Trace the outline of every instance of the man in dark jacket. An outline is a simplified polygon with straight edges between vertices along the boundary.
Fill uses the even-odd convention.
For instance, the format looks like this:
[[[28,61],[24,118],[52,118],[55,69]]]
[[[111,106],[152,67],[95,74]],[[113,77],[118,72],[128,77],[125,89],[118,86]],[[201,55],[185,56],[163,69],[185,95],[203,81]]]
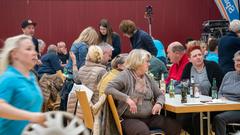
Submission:
[[[120,30],[123,32],[126,37],[130,38],[130,39],[132,46],[133,49],[143,49],[151,53],[151,55],[157,56],[157,50],[152,39],[150,35],[144,31],[140,29],[137,29],[135,23],[133,21],[129,20],[122,20],[119,26]]]
[[[55,45],[49,45],[47,52],[47,54],[43,55],[41,58],[42,64],[39,68],[38,70],[38,74],[41,76],[45,73],[49,75],[50,74],[54,74],[58,71],[64,69],[61,67],[61,63],[59,58],[57,54],[57,46]]]
[[[223,36],[220,40],[218,47],[219,64],[224,74],[225,74],[230,71],[232,71],[234,70],[234,66],[233,57],[235,53],[239,50],[240,50],[240,37],[239,39],[240,33],[240,21],[238,20],[234,20],[230,23],[229,30],[231,31],[226,34],[228,35]]]

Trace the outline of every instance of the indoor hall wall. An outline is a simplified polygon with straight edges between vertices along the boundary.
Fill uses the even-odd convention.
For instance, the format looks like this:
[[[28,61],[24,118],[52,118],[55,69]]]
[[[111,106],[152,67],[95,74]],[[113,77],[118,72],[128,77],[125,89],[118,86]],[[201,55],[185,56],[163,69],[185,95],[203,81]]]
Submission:
[[[36,36],[44,40],[49,44],[55,43],[61,40],[66,41],[69,48],[72,42],[78,37],[80,33],[85,27],[90,26],[97,28],[100,18],[107,18],[111,23],[114,31],[118,32],[121,36],[122,42],[122,48],[124,52],[128,52],[130,49],[130,41],[120,33],[118,27],[119,24],[122,19],[131,19],[135,22],[137,26],[146,31],[148,31],[148,24],[146,19],[144,19],[144,15],[145,7],[149,5],[153,6],[152,33],[154,37],[161,40],[166,47],[171,41],[179,41],[184,43],[187,37],[192,37],[199,40],[203,21],[211,19],[221,19],[221,16],[213,0],[0,0],[0,15],[1,19],[0,32],[0,39],[1,39],[21,33],[20,23],[26,18],[30,18],[38,23],[36,30]]]

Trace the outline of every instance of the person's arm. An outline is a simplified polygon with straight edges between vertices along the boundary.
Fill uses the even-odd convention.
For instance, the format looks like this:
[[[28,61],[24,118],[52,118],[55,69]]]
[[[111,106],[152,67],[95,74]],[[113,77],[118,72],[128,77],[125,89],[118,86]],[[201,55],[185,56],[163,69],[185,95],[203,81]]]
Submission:
[[[70,57],[72,61],[72,64],[73,72],[78,72],[78,70],[76,58],[75,54],[72,52],[68,53],[70,54]]]
[[[126,102],[129,97],[128,95],[124,93],[125,87],[126,87],[126,83],[124,82],[128,82],[125,80],[128,80],[126,76],[124,75],[126,74],[120,73],[117,77],[108,83],[106,88],[105,90],[105,94],[107,95],[111,94],[114,98],[115,99]]]
[[[230,73],[227,73],[224,77],[222,81],[221,85],[218,92],[218,98],[222,98],[223,96],[223,87],[226,85],[224,83],[229,79],[230,75]]]
[[[74,82],[77,83],[81,83],[81,82],[78,76],[79,76],[77,63],[75,54],[72,52],[68,53],[70,54],[70,57],[72,61],[73,77]]]
[[[54,70],[56,72],[59,70],[61,70],[62,72],[63,68],[61,65],[61,62],[58,56],[56,55],[58,54],[51,54],[50,56],[50,60],[49,58],[51,66]]]
[[[42,113],[31,112],[19,109],[10,105],[3,100],[0,99],[0,117],[13,120],[28,120],[35,123],[39,123],[42,124],[45,120],[45,115]]]
[[[87,45],[86,45],[82,43],[83,45],[80,46],[78,50],[79,55],[78,59],[79,58],[77,61],[79,62],[79,65],[77,65],[78,67],[79,68],[84,65],[86,60],[86,56],[88,52],[88,48]]]
[[[121,53],[121,43],[120,36],[116,33],[114,31],[113,36],[113,43],[112,44],[114,49],[113,52],[113,57],[114,57]]]
[[[163,106],[165,102],[165,97],[162,92],[161,93],[157,85],[154,80],[150,77],[148,77],[148,81],[150,81],[152,91],[153,91],[155,102],[157,104],[161,104],[159,105]]]

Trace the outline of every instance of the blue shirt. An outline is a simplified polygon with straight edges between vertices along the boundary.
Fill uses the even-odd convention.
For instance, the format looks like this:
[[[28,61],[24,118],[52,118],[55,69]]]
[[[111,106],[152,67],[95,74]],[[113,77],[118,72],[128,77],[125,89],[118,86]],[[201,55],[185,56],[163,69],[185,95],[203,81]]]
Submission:
[[[77,43],[73,43],[73,44],[70,50],[75,54],[76,58],[76,62],[78,69],[84,65],[85,63],[86,56],[88,52],[88,45],[84,42],[81,42]],[[68,64],[66,66],[67,70],[72,72],[72,60],[69,56]]]
[[[218,54],[214,52],[208,52],[208,53],[205,59],[209,61],[213,61],[217,63],[218,63],[219,57],[218,59]]]
[[[17,108],[28,111],[33,112],[40,112],[42,107],[43,99],[40,89],[36,81],[35,76],[31,73],[29,78],[26,77],[13,67],[12,66],[8,66],[7,70],[1,75],[0,76],[0,99]],[[12,120],[1,118],[0,119],[0,135],[20,135],[23,129],[28,123],[28,121],[24,120]]]
[[[166,54],[165,51],[164,46],[160,40],[158,40],[154,39],[153,41],[155,46],[157,49],[157,53],[156,57],[162,57],[166,58]]]

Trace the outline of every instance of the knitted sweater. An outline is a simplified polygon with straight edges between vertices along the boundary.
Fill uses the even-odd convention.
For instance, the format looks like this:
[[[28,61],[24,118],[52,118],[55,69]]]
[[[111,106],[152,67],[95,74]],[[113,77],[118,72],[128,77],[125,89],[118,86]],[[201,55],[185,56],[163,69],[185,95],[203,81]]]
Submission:
[[[107,87],[105,91],[106,94],[112,94],[114,98],[118,100],[118,110],[119,116],[123,116],[122,115],[126,110],[128,106],[126,102],[127,98],[129,97],[130,93],[132,93],[134,89],[136,80],[134,78],[132,75],[131,71],[129,69],[125,69],[127,70],[122,71],[116,78],[109,82]],[[158,87],[156,83],[150,78],[145,74],[145,75],[147,79],[146,81],[149,83],[150,83],[150,88],[153,92],[154,97],[153,97],[155,102],[160,104],[163,105],[165,101],[165,99],[164,95],[160,92]]]
[[[239,91],[240,83],[240,74],[235,71],[230,71],[232,72],[229,72],[224,76],[221,86],[219,90],[219,97],[224,97],[230,100],[236,101],[240,101],[240,89]]]

